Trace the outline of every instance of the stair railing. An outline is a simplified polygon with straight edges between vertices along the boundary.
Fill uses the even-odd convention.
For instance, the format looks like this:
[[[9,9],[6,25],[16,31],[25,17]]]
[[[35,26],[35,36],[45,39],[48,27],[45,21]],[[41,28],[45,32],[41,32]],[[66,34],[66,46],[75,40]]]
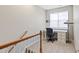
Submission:
[[[19,39],[13,40],[13,41],[2,44],[0,44],[0,49],[3,49],[13,45],[15,45],[23,41],[28,40],[31,38],[35,37],[36,36],[40,35],[40,53],[42,53],[43,52],[42,47],[43,34],[41,30],[39,33],[27,36],[26,34],[26,36],[24,35],[28,32],[25,32]],[[11,47],[11,49],[7,52],[11,52],[14,47],[15,46]]]
[[[13,50],[16,45],[17,44],[13,45],[9,50],[8,53],[9,53]],[[26,31],[23,33],[22,34],[19,39],[21,39],[26,35],[27,31]]]

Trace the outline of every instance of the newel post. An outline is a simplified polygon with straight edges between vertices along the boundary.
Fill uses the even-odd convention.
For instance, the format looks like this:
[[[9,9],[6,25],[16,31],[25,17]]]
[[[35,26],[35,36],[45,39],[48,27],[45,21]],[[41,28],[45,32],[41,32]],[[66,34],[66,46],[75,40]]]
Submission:
[[[42,38],[43,35],[41,30],[40,32],[40,53],[42,53],[42,40],[43,36]]]

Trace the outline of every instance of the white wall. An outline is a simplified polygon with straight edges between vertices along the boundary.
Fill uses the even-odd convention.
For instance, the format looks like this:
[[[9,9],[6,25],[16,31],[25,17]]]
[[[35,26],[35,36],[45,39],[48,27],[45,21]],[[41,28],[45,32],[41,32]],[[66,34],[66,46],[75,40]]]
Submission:
[[[0,43],[1,43],[14,39],[18,38],[21,34],[22,33],[26,30],[28,31],[28,34],[39,32],[39,31],[44,29],[45,27],[45,11],[37,6],[25,5],[27,6],[22,5],[24,6],[19,5],[21,6],[15,6],[17,5],[11,6],[10,5],[8,6],[3,5],[5,6],[0,6]]]
[[[73,6],[73,13],[74,25],[74,40],[76,51],[79,52],[79,5],[75,5],[77,6]]]

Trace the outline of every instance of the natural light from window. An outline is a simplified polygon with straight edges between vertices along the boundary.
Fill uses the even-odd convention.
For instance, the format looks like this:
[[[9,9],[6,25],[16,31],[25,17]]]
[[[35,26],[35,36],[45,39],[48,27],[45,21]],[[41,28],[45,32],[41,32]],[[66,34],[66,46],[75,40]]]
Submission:
[[[55,30],[67,30],[68,29],[68,25],[63,23],[68,21],[68,11],[62,11],[64,12],[51,13],[50,16],[50,27],[54,29]]]

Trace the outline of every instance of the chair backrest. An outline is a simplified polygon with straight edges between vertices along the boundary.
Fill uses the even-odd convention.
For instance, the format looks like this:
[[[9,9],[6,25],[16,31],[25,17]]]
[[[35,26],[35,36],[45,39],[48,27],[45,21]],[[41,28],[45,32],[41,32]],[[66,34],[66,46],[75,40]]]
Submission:
[[[52,35],[53,33],[53,29],[51,28],[46,28],[46,32],[48,36]]]

